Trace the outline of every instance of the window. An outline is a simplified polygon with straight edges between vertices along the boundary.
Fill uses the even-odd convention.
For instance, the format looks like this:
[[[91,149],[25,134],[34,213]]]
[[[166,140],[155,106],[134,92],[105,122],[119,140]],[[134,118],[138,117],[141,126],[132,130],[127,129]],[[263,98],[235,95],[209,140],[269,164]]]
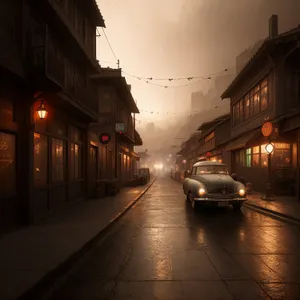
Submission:
[[[267,144],[263,145],[261,145],[261,167],[268,167],[268,153],[266,152],[266,148],[265,150]]]
[[[71,143],[70,160],[69,164],[70,166],[70,175],[71,179],[78,179],[82,178],[82,149],[81,145],[75,143]]]
[[[239,152],[240,160],[240,166],[245,166],[245,151],[244,150],[240,150]]]
[[[205,166],[206,165],[198,167],[197,166],[196,175],[214,174],[228,174],[228,171],[226,167],[221,165],[209,165]]]
[[[246,149],[246,167],[251,167],[251,148],[247,148],[249,149]]]
[[[3,198],[13,196],[16,194],[16,188],[15,184],[16,178],[16,173],[15,150],[16,144],[14,135],[0,132],[0,198]]]
[[[265,79],[249,91],[244,98],[243,98],[232,107],[233,117],[233,122],[234,126],[238,125],[244,121],[246,121],[252,117],[268,109],[269,105],[268,100],[268,81],[269,80]]]
[[[243,116],[243,111],[244,101],[243,99],[239,101],[233,106],[233,120],[234,126],[238,125],[242,122],[244,117]]]
[[[196,175],[196,167],[192,168],[191,174],[194,175]]]
[[[48,140],[47,136],[38,133],[34,133],[34,182],[35,186],[43,186],[47,185],[48,181]]]
[[[214,138],[214,132],[210,133],[207,137],[206,135],[204,142],[205,140],[205,143],[209,141]]]
[[[253,148],[252,162],[252,166],[255,167],[259,167],[260,165],[260,147],[258,146],[254,147]]]
[[[245,121],[249,119],[250,113],[250,101],[249,94],[247,94],[244,100],[244,119]]]
[[[286,143],[275,143],[274,146],[275,146],[274,153],[272,156],[272,160],[273,166],[280,167],[289,167],[291,164],[291,145]]]
[[[253,97],[253,115],[257,115],[260,111],[260,96],[259,92],[256,92]]]
[[[267,110],[268,106],[268,89],[267,82],[268,84],[267,80],[264,80],[261,84],[261,111],[263,111]]]
[[[249,92],[251,93],[249,95],[250,101],[250,106],[249,113],[250,119],[253,115],[254,99],[254,95],[253,90]]]
[[[52,181],[55,182],[60,182],[65,180],[65,143],[63,140],[54,138],[52,140]]]

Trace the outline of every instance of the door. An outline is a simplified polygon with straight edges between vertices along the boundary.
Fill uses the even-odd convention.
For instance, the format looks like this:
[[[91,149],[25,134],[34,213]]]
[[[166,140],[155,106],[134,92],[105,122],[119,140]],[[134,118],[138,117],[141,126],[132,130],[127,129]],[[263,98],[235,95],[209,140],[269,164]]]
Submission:
[[[91,145],[90,144],[89,155],[89,166],[88,170],[89,190],[89,197],[96,197],[96,192],[98,176],[98,147]]]

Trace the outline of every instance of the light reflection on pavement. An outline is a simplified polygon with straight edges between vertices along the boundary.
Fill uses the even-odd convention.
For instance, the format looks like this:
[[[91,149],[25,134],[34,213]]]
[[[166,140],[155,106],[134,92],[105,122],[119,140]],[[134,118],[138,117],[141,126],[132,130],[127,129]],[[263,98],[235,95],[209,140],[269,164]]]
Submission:
[[[247,209],[237,212],[229,208],[212,209],[204,208],[195,213],[185,199],[181,185],[166,178],[159,178],[133,209],[128,212],[115,226],[110,236],[100,242],[92,251],[83,265],[53,297],[52,300],[69,299],[117,299],[161,299],[166,300],[197,299],[244,299],[300,299],[300,242],[299,227],[291,225]]]

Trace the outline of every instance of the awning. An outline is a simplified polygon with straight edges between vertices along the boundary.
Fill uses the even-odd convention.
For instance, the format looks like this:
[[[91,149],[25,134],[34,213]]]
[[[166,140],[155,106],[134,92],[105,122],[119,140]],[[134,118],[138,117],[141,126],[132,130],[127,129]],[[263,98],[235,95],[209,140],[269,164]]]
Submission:
[[[239,149],[244,148],[251,145],[254,142],[263,137],[262,136],[262,135],[259,128],[259,130],[252,131],[247,133],[240,137],[234,140],[229,142],[227,146],[225,148],[226,151],[236,150]]]

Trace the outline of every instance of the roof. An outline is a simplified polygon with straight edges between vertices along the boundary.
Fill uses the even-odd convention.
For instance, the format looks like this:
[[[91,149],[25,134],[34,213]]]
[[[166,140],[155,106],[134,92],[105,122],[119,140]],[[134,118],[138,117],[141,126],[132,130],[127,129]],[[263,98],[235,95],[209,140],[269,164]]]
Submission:
[[[102,15],[100,10],[97,4],[96,0],[92,0],[93,11],[94,11],[96,23],[97,26],[106,28],[105,22]]]
[[[225,114],[223,115],[218,117],[208,122],[205,122],[201,124],[198,128],[198,131],[204,131],[213,127],[223,122],[229,118],[230,118],[230,114]]]
[[[214,165],[221,166],[225,166],[225,164],[217,162],[209,161],[201,161],[196,163],[192,166],[194,167],[203,166],[209,166]]]
[[[256,130],[249,132],[229,142],[224,151],[235,150],[247,147],[253,140],[255,140],[261,136],[261,134],[260,129],[256,129]]]
[[[136,129],[134,135],[135,133],[135,145],[140,146],[144,145],[143,144],[142,138],[141,137],[137,130]]]
[[[125,77],[123,77],[121,73],[121,69],[102,68],[100,73],[94,75],[90,75],[91,79],[95,80],[99,85],[113,85],[118,93],[120,98],[127,106],[132,113],[139,113],[139,110],[133,97],[131,92],[130,87],[127,83]]]
[[[251,58],[245,65],[232,82],[223,93],[221,96],[222,99],[231,97],[230,96],[232,91],[244,76],[249,70],[258,60],[262,55],[268,53],[274,46],[278,45],[278,43],[284,42],[295,39],[299,34],[300,36],[300,24],[299,26],[293,29],[283,33],[274,38],[269,37],[264,40],[262,44],[253,55]]]

